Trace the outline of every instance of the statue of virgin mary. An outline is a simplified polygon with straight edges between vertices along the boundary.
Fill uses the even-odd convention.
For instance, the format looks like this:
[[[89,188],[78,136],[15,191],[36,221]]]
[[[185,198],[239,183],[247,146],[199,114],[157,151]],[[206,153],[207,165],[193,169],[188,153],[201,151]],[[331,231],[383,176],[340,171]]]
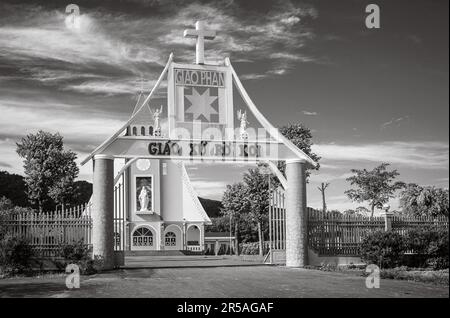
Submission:
[[[145,186],[142,186],[139,196],[140,206],[140,211],[148,211],[148,205],[149,201],[148,192]]]

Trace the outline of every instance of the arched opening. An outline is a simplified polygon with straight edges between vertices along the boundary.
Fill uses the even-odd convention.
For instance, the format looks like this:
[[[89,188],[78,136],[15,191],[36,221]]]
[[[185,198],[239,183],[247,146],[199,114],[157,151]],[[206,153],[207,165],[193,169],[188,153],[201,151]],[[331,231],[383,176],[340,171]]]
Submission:
[[[199,246],[200,244],[200,230],[197,225],[193,225],[189,227],[187,231],[187,245],[190,246]]]
[[[164,249],[167,250],[181,250],[182,248],[182,237],[183,237],[181,228],[178,225],[174,224],[170,224],[165,228],[164,241]]]
[[[177,242],[176,238],[176,234],[173,232],[167,232],[165,235],[165,246],[168,247],[175,247]]]
[[[149,126],[149,135],[152,136],[153,136],[153,127],[151,126]]]
[[[134,127],[133,126],[132,131],[133,136],[136,136],[137,134],[137,129],[138,128]]]
[[[141,134],[142,136],[146,135],[146,131],[144,126],[142,126],[141,129]]]
[[[139,227],[133,232],[132,237],[132,243],[133,247],[153,247],[154,243],[154,239],[152,231],[149,228],[145,227]]]

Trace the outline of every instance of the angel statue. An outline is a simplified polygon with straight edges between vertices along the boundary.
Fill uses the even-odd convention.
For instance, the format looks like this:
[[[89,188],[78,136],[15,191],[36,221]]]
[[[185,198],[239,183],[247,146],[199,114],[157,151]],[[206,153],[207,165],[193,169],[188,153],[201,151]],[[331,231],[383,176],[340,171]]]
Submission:
[[[237,116],[240,121],[240,138],[244,140],[248,139],[247,126],[249,123],[247,120],[247,118],[246,111],[244,111],[238,110],[237,115]]]
[[[162,104],[159,110],[157,109],[153,112],[154,124],[154,135],[157,136],[161,136],[160,116],[162,113],[163,105],[162,107]]]

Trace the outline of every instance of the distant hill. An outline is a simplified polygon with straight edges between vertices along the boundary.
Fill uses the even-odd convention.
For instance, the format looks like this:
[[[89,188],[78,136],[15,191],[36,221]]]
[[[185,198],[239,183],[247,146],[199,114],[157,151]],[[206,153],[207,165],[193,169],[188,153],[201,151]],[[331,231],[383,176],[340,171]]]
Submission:
[[[6,171],[0,171],[0,198],[4,196],[5,197],[11,200],[12,203],[17,206],[27,207],[30,206],[26,193],[26,187],[25,182],[23,176],[16,174],[11,174]]]
[[[221,201],[203,198],[202,197],[198,197],[200,202],[208,215],[210,218],[213,217],[219,217],[220,215],[220,210],[222,207]]]

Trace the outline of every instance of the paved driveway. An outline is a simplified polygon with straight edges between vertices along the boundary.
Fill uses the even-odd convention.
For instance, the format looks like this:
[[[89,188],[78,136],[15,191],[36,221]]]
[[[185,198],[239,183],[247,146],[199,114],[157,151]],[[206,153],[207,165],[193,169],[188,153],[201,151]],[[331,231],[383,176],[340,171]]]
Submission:
[[[0,280],[0,297],[168,297],[180,297],[184,298],[199,297],[310,297],[449,297],[449,287],[414,282],[391,280],[381,280],[380,289],[366,289],[365,284],[365,278],[357,275],[323,271],[266,266],[246,266],[240,267],[180,268],[150,269],[124,269],[90,276],[82,277],[81,288],[77,290],[68,290],[65,286],[65,277],[61,275],[52,277],[36,278],[17,278]]]

